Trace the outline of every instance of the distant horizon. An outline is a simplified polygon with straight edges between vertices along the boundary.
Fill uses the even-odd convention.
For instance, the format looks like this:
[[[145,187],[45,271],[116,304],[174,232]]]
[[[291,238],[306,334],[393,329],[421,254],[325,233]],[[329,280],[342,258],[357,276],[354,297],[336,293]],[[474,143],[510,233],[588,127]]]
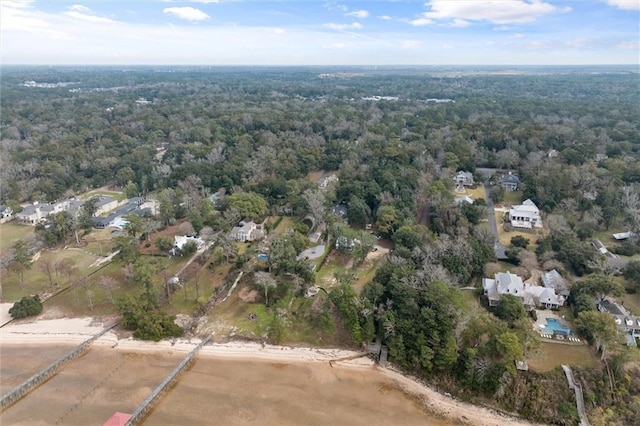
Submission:
[[[471,67],[530,68],[591,67],[635,67],[640,73],[640,64],[636,63],[588,63],[529,64],[499,64],[495,63],[459,64],[369,64],[298,64],[294,63],[288,64],[246,64],[242,63],[232,64],[218,64],[196,63],[192,64],[164,63],[67,63],[47,64],[19,63],[1,63],[0,68],[5,67],[44,67],[48,68],[61,67],[168,67],[180,68],[195,67],[209,67],[230,68],[235,67],[258,68],[335,68],[339,67],[348,68],[440,68],[448,67],[469,68]]]
[[[640,0],[435,0],[307,0],[143,0],[134,2],[65,0],[1,0],[0,8],[1,63],[20,65],[109,65],[296,66],[383,66],[483,65],[577,65],[640,64]]]

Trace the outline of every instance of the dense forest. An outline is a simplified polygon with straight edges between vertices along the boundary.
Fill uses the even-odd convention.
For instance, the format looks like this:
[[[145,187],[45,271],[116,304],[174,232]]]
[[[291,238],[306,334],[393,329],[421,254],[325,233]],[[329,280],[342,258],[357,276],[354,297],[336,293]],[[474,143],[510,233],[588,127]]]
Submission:
[[[300,279],[302,291],[314,283],[314,271],[295,258],[306,246],[304,216],[326,224],[327,245],[348,251],[357,264],[374,245],[364,228],[373,226],[379,238],[390,241],[394,248],[359,294],[349,276],[339,276],[323,307],[337,316],[336,326],[349,335],[351,345],[365,344],[378,336],[389,348],[390,360],[403,370],[468,400],[484,403],[545,423],[576,424],[578,414],[561,370],[520,373],[514,363],[536,347],[537,338],[524,307],[505,297],[494,310],[465,311],[462,287],[478,287],[489,270],[508,263],[524,275],[534,268],[559,269],[574,283],[570,299],[579,330],[596,345],[616,380],[612,388],[603,366],[578,370],[592,424],[640,424],[638,362],[595,325],[595,297],[640,291],[640,241],[634,237],[612,249],[627,262],[622,270],[611,267],[590,244],[597,234],[619,229],[640,235],[640,77],[637,70],[613,67],[427,68],[216,68],[2,67],[0,203],[19,211],[22,202],[52,202],[107,185],[159,201],[159,228],[186,217],[198,234],[204,228],[227,231],[242,218],[257,220],[286,206],[296,213],[298,229],[273,241],[266,270],[253,271],[266,299],[282,297],[266,290],[278,280]],[[506,262],[496,263],[493,237],[486,224],[486,199],[470,204],[453,204],[453,175],[461,169],[495,187],[495,173],[512,172],[520,176],[522,199],[532,199],[543,212],[547,232],[539,237],[517,240],[508,248]],[[39,230],[49,246],[72,238],[73,224],[54,226]],[[308,175],[321,170],[334,172],[340,177],[332,191],[320,192]],[[125,235],[118,242],[123,265],[136,262]],[[337,205],[345,206],[347,223],[329,212]],[[227,195],[214,205],[208,197],[224,187]],[[360,244],[354,249],[338,244],[346,236]],[[505,195],[496,189],[493,202],[502,202]],[[248,260],[236,254],[238,268]],[[327,320],[316,312],[313,321]]]

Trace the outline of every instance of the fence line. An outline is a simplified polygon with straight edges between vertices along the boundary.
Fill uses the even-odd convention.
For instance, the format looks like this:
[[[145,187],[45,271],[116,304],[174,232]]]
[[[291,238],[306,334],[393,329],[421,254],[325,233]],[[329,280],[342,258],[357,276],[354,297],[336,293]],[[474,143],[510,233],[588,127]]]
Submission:
[[[143,420],[153,404],[173,383],[179,374],[186,369],[197,353],[201,348],[211,340],[212,336],[210,334],[198,344],[176,367],[147,397],[135,410],[132,414],[132,416],[124,426],[134,426]]]
[[[117,325],[117,323],[104,329],[90,338],[86,340],[66,354],[62,356],[40,371],[29,378],[17,387],[8,393],[4,395],[0,401],[0,411],[4,410],[19,400],[36,387],[46,381],[52,376],[65,364],[69,361],[78,357],[87,350],[91,343],[109,331]]]

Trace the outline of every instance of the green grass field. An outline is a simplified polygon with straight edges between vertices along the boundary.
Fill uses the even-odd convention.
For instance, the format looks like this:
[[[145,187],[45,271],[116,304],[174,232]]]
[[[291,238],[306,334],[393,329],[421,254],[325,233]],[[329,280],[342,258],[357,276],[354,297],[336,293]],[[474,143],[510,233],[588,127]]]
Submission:
[[[11,221],[11,222],[0,224],[0,251],[4,251],[8,249],[12,246],[14,242],[20,239],[24,239],[33,234],[35,228],[31,226],[21,225],[16,224],[15,221]]]
[[[543,232],[542,230],[537,230],[533,233],[517,231],[510,231],[508,232],[504,229],[502,216],[503,217],[504,213],[496,210],[495,214],[500,242],[507,248],[511,245],[510,241],[512,237],[518,236],[522,236],[530,241],[527,247],[528,250],[533,251],[537,246],[536,241],[542,236]]]

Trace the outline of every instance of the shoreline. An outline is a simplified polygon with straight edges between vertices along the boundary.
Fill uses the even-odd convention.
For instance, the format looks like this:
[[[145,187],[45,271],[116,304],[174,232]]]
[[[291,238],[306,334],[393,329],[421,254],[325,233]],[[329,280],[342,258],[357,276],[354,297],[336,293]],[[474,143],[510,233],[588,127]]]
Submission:
[[[404,392],[411,396],[418,396],[424,405],[425,411],[439,417],[466,425],[489,426],[509,425],[522,426],[530,426],[534,424],[519,418],[510,416],[488,408],[461,401],[441,393],[427,385],[404,374],[392,367],[379,367],[367,357],[334,362],[333,367],[344,369],[371,370],[392,381]],[[238,361],[302,364],[315,363],[327,363],[332,360],[358,354],[354,351],[335,348],[319,348],[269,345],[251,342],[230,341],[223,343],[209,343],[198,352],[198,357]],[[94,322],[93,318],[67,318],[47,320],[23,321],[10,324],[0,328],[0,352],[2,346],[28,346],[78,345],[104,329],[103,324]],[[156,342],[141,341],[133,338],[119,338],[114,331],[109,331],[93,342],[93,346],[126,352],[179,354],[186,355],[200,342],[199,338],[181,338]]]

